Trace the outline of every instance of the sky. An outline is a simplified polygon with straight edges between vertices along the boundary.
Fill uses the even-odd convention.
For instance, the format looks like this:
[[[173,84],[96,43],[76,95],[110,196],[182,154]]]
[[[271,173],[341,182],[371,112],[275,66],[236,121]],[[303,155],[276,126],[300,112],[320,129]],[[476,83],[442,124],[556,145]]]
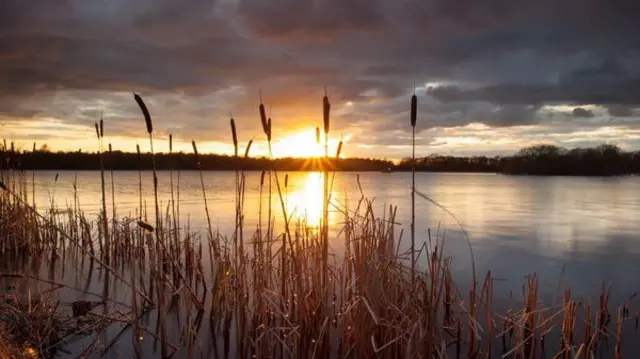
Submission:
[[[172,133],[176,150],[190,151],[192,138],[203,152],[232,153],[229,115],[236,119],[241,147],[254,138],[254,155],[266,154],[258,112],[259,92],[272,117],[275,156],[307,154],[315,139],[315,126],[322,126],[322,97],[326,86],[331,103],[331,145],[342,139],[344,155],[396,159],[411,155],[410,95],[418,95],[417,155],[498,155],[515,153],[519,148],[544,142],[571,148],[612,142],[627,150],[640,149],[640,34],[640,4],[634,0],[269,0],[1,0],[0,5],[0,136],[29,148],[46,143],[54,150],[96,150],[94,123],[103,113],[106,140],[122,151],[134,151],[136,142],[148,149],[144,121],[131,93],[139,93],[145,100],[153,117],[157,151],[168,150],[167,137]]]

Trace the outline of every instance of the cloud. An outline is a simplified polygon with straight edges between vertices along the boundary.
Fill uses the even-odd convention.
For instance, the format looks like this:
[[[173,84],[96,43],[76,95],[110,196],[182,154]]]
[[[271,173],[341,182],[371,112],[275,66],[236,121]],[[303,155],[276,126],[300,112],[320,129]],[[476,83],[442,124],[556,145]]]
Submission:
[[[94,1],[56,0],[33,2],[2,0],[0,10],[0,121],[36,122],[45,117],[90,129],[98,111],[103,110],[115,135],[138,138],[141,117],[131,98],[131,91],[140,92],[149,103],[159,132],[172,132],[183,139],[220,140],[228,138],[228,115],[232,111],[243,136],[260,136],[257,120],[258,89],[262,93],[282,136],[287,129],[313,126],[320,123],[320,101],[325,84],[330,92],[333,112],[332,127],[339,133],[354,133],[365,141],[379,144],[372,154],[403,143],[409,134],[408,101],[415,83],[420,96],[418,128],[423,146],[446,130],[481,123],[495,129],[518,128],[512,135],[526,143],[523,127],[552,125],[550,132],[585,126],[607,126],[607,120],[594,108],[602,107],[618,126],[635,127],[639,121],[633,109],[640,106],[640,38],[627,35],[640,31],[640,23],[636,22],[637,6],[632,0],[553,1],[489,0],[480,3],[468,0],[280,0],[193,0],[187,5],[178,0]],[[546,108],[551,105],[567,105],[572,118]],[[373,139],[359,128],[378,130]]]
[[[327,39],[348,31],[374,31],[384,25],[384,18],[376,1],[362,0],[343,1],[339,0],[324,0],[320,1],[308,0],[276,0],[266,3],[260,0],[239,0],[238,12],[243,18],[247,25],[254,33],[262,38],[286,41],[293,38],[300,37],[310,41],[314,38]]]
[[[633,115],[633,108],[628,106],[622,105],[607,105],[606,108],[608,112],[609,115],[615,117],[629,117]]]
[[[596,68],[587,68],[576,70],[555,83],[535,83],[529,84],[509,83],[490,85],[472,89],[463,89],[457,86],[445,86],[433,87],[429,88],[429,94],[443,102],[456,101],[482,101],[499,104],[545,104],[549,103],[582,104],[593,104],[604,105],[608,104],[635,105],[640,104],[640,77],[617,67],[611,67],[610,62],[606,61]]]
[[[595,116],[593,112],[594,111],[589,110],[579,107],[573,109],[572,114],[575,117],[590,118]]]

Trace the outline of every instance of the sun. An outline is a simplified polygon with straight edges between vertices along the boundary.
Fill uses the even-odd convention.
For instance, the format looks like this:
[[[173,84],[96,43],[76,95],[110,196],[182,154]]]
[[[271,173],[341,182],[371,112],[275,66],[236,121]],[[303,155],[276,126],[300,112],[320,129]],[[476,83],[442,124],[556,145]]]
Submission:
[[[276,141],[273,145],[273,151],[275,156],[282,157],[319,157],[324,155],[323,145],[322,145],[316,141],[315,129],[312,130],[304,130],[294,133]]]
[[[306,158],[321,157],[325,156],[324,141],[324,133],[320,134],[319,142],[317,141],[315,128],[301,130],[277,140],[273,144],[273,152],[275,157],[302,157]],[[340,138],[330,138],[328,142],[328,155],[333,158],[337,150]],[[347,138],[343,138],[344,143],[349,139],[349,135]],[[343,150],[340,157],[345,157]]]

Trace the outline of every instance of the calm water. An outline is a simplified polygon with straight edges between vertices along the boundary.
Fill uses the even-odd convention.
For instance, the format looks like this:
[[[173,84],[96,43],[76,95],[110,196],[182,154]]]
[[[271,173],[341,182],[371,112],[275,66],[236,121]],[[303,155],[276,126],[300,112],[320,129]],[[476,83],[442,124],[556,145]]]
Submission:
[[[494,276],[503,279],[495,285],[495,292],[519,291],[527,274],[536,272],[540,277],[540,292],[549,298],[555,293],[560,278],[571,286],[575,295],[596,299],[603,281],[609,281],[614,287],[614,297],[625,298],[637,290],[640,282],[640,196],[640,178],[520,177],[489,174],[435,174],[419,173],[416,180],[418,190],[450,211],[457,219],[429,201],[416,197],[417,238],[420,243],[427,241],[427,230],[445,235],[447,253],[453,256],[457,281],[465,282],[471,279],[471,264],[468,247],[460,225],[465,229],[472,243],[479,276],[483,277],[489,268]],[[98,172],[60,172],[58,181],[54,182],[56,172],[36,172],[36,203],[47,207],[53,197],[60,207],[73,202],[73,181],[77,174],[77,192],[83,209],[89,214],[98,212],[100,204],[100,177]],[[398,233],[404,228],[403,243],[408,245],[411,202],[411,175],[407,173],[362,173],[359,177],[364,195],[372,200],[379,217],[389,205],[397,206]],[[320,173],[289,173],[288,187],[284,195],[289,214],[305,215],[310,223],[316,223],[321,213],[323,181]],[[211,212],[212,224],[222,232],[231,234],[234,220],[234,188],[235,174],[231,172],[205,172],[206,191]],[[179,180],[181,225],[189,224],[192,230],[203,229],[206,223],[199,173],[194,171],[182,171]],[[331,226],[337,231],[344,215],[335,208],[354,207],[361,196],[356,173],[340,173],[335,176],[332,195],[334,206],[330,216]],[[138,172],[116,172],[114,176],[116,208],[120,216],[135,215],[139,201]],[[252,232],[258,220],[260,172],[249,172],[247,176],[245,211],[247,232]],[[160,172],[159,177],[160,198],[164,209],[170,197],[170,172]],[[152,209],[152,182],[150,172],[143,175],[144,199]],[[282,210],[274,195],[273,214],[281,217]],[[107,200],[111,211],[110,176],[107,172]],[[337,239],[332,243],[334,251],[340,253],[342,240]],[[266,211],[267,195],[263,193],[262,200]],[[284,183],[284,173],[280,173],[280,182]],[[178,184],[177,172],[173,183]],[[563,265],[566,273],[561,276]]]

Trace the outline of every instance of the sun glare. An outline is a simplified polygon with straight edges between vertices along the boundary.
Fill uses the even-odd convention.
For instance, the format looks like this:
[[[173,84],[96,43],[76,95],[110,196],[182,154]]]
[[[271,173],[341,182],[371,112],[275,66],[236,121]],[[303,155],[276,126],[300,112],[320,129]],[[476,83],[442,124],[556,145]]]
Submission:
[[[320,143],[317,142],[315,128],[299,131],[275,141],[273,148],[274,156],[279,157],[324,157],[324,132],[320,136]],[[334,138],[330,137],[328,144],[328,153],[330,157],[334,157],[341,139],[337,137]],[[340,157],[344,159],[344,146]],[[343,140],[345,143],[350,138],[347,136]]]
[[[277,141],[274,145],[274,155],[281,157],[319,157],[323,155],[323,146],[316,141],[315,129],[313,130],[304,130],[285,137]]]

